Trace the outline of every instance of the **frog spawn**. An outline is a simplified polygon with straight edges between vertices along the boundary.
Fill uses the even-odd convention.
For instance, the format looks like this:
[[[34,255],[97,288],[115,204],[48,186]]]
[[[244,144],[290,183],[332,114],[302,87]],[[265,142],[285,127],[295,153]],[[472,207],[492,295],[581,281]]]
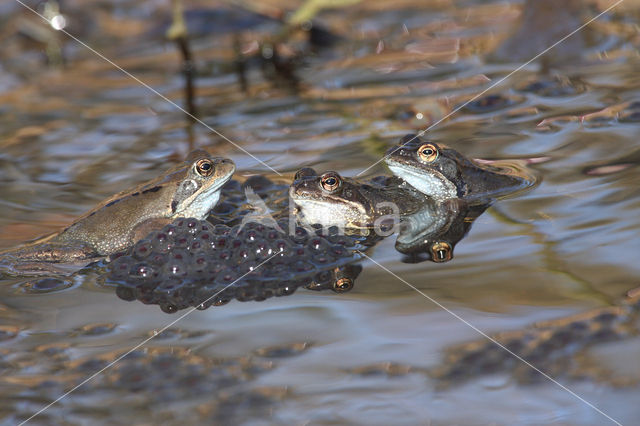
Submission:
[[[624,340],[639,334],[640,293],[629,296],[618,305],[605,307],[559,319],[542,322],[526,329],[499,333],[491,336],[491,340],[484,339],[453,346],[447,349],[442,364],[431,371],[430,375],[445,386],[471,379],[483,375],[504,372],[510,373],[519,383],[533,383],[545,379],[538,371],[542,371],[554,377],[566,376],[576,379],[583,379],[594,373],[585,369],[582,363],[588,352],[589,348],[598,344]],[[528,365],[519,361],[514,354],[535,366],[539,370],[534,370]],[[610,378],[613,384],[617,379]],[[494,342],[499,342],[502,348]]]
[[[256,381],[278,366],[278,361],[287,355],[295,356],[309,346],[291,348],[281,345],[270,348],[271,356],[260,352],[221,357],[196,353],[188,343],[178,338],[168,347],[146,347],[125,353],[121,350],[83,352],[82,344],[56,343],[34,346],[29,345],[9,351],[0,351],[0,367],[4,378],[14,384],[0,388],[0,397],[5,401],[18,401],[5,407],[3,416],[14,424],[22,422],[42,407],[44,403],[53,401],[78,383],[79,377],[86,377],[113,363],[108,374],[100,374],[84,385],[81,398],[63,398],[46,410],[39,424],[67,424],[69,418],[73,418],[73,424],[95,424],[101,417],[101,411],[96,409],[96,401],[112,401],[117,408],[109,418],[108,424],[131,424],[130,413],[142,416],[152,424],[177,424],[179,420],[183,424],[218,424],[224,419],[223,424],[236,424],[249,419],[263,419],[285,395],[283,388],[258,386]]]
[[[271,297],[289,295],[302,285],[317,290],[332,288],[337,292],[348,291],[361,268],[348,268],[349,264],[359,259],[357,238],[318,230],[297,227],[290,235],[284,231],[290,225],[284,221],[279,222],[280,229],[253,222],[240,226],[214,225],[206,221],[180,218],[158,231],[152,233],[108,264],[107,282],[117,284],[116,295],[125,300],[138,300],[146,304],[158,304],[164,312],[171,313],[190,306],[205,309],[212,305],[223,305],[234,299],[241,301],[261,301]]]

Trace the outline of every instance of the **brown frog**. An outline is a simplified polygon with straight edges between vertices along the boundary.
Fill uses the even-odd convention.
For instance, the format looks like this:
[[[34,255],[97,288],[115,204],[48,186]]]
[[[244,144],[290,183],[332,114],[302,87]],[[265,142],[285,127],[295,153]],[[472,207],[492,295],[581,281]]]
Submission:
[[[425,197],[418,192],[408,188],[402,188],[392,184],[379,184],[375,182],[362,182],[341,176],[336,171],[328,171],[319,175],[312,169],[306,168],[299,170],[288,192],[296,209],[295,213],[299,220],[308,224],[319,224],[325,227],[335,226],[341,228],[361,229],[379,226],[385,228],[392,223],[386,223],[402,216],[417,211],[421,206]]]
[[[531,186],[536,180],[523,170],[512,165],[501,167],[485,164],[469,159],[452,149],[430,142],[424,141],[415,135],[408,135],[403,137],[398,146],[389,149],[385,158],[387,165],[394,175],[402,179],[421,192],[440,201],[453,198],[459,198],[484,201]]]
[[[0,252],[0,265],[5,266],[10,270],[23,272],[56,269],[41,265],[45,263],[76,263],[109,255],[126,248],[151,231],[162,227],[178,217],[194,217],[203,220],[219,200],[221,187],[230,179],[236,169],[232,160],[212,156],[204,150],[196,150],[189,154],[185,161],[152,180],[117,194],[105,200],[61,231],[8,251]]]

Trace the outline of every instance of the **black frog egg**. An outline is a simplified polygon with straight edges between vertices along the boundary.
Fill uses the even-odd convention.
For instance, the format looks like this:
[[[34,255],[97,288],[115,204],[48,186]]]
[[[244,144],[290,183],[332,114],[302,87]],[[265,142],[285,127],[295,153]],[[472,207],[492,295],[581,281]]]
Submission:
[[[184,234],[178,234],[180,235],[175,235],[174,240],[174,246],[173,244],[174,249],[185,249],[189,247],[191,242],[191,238]]]
[[[327,238],[330,243],[347,247],[351,247],[355,245],[355,240],[352,238],[346,235],[342,235],[336,234],[338,235],[331,235]]]
[[[151,304],[156,303],[157,297],[153,295],[154,288],[146,286],[136,286],[135,291],[136,299],[145,304]]]
[[[309,238],[306,243],[306,247],[313,253],[320,253],[325,252],[329,249],[329,244],[326,239],[320,236],[314,236],[316,237]]]
[[[308,240],[309,235],[308,231],[304,228],[303,227],[297,226],[294,231],[294,233],[292,236],[293,241],[297,243],[304,243]]]
[[[208,269],[209,265],[208,258],[205,254],[201,253],[192,254],[192,256],[190,256],[189,261],[188,270],[193,272],[199,275],[202,275]]]
[[[167,260],[162,269],[163,275],[165,277],[173,277],[180,278],[186,276],[188,272],[188,264],[189,264],[186,252],[182,251],[176,251],[169,256]]]
[[[296,245],[290,249],[290,257],[295,258],[299,258],[297,257],[304,258],[309,257],[310,254],[308,249],[304,246],[300,245]]]
[[[172,236],[178,234],[183,234],[187,232],[187,224],[190,219],[182,217],[178,218],[168,225],[163,228],[163,231]]]
[[[154,232],[150,234],[149,238],[153,241],[163,242],[167,240],[169,238],[167,234],[162,230],[160,231]]]
[[[273,291],[264,288],[259,285],[255,284],[250,284],[239,289],[237,293],[238,300],[243,301],[263,301],[270,297],[273,295]]]
[[[164,233],[170,238],[174,237],[176,234],[180,233],[182,227],[183,219],[179,220],[166,226],[162,229],[163,234]]]
[[[228,262],[232,259],[233,253],[229,250],[224,249],[226,250],[220,250],[216,252],[216,259],[223,262]]]
[[[296,290],[297,288],[293,283],[289,282],[284,282],[274,293],[276,297],[287,296],[293,294]]]
[[[251,273],[256,269],[255,266],[255,262],[248,262],[237,265],[234,269],[238,274],[240,276],[246,276],[246,275]]]
[[[261,288],[261,292],[255,300],[260,301],[265,300],[269,298],[274,297],[275,293],[275,289]]]
[[[327,228],[322,228],[321,233],[322,234],[326,237],[335,236],[342,234],[342,230],[340,227],[336,226],[331,226]]]
[[[249,247],[244,246],[240,246],[234,250],[232,257],[236,263],[251,263],[255,262],[256,257],[254,249]]]
[[[132,255],[138,260],[143,260],[149,256],[152,252],[153,248],[150,240],[144,239],[137,242],[134,247],[132,251]]]
[[[136,300],[136,297],[135,292],[133,289],[120,285],[116,288],[116,295],[121,299],[127,301],[131,301]]]
[[[153,265],[157,265],[162,266],[166,261],[168,255],[163,253],[153,252],[155,253],[153,253],[147,257],[146,261],[151,264]]]
[[[196,219],[192,218],[186,220],[185,227],[187,231],[190,235],[195,235],[200,229],[200,221]]]
[[[154,248],[154,251],[161,253],[167,253],[171,251],[173,244],[169,235],[163,232],[157,232],[152,240],[152,244]]]
[[[261,261],[266,259],[270,257],[274,252],[271,246],[264,239],[260,239],[255,241],[251,248],[254,253],[256,261]]]
[[[199,252],[201,252],[205,250],[206,246],[203,245],[201,241],[195,240],[193,241],[192,241],[188,248],[190,252],[194,253]]]
[[[211,247],[217,250],[222,250],[228,247],[230,244],[231,239],[227,236],[217,236],[211,244]]]
[[[267,231],[266,229],[265,239],[268,241],[274,241],[278,240],[282,238],[282,234],[278,231],[275,229],[268,229]]]
[[[279,238],[274,241],[271,245],[276,252],[291,252],[292,250],[292,243],[287,240],[283,238]]]
[[[50,277],[46,278],[35,279],[24,283],[19,286],[25,290],[25,291],[31,293],[50,292],[64,289],[72,286],[74,283],[68,280]]]
[[[288,259],[290,265],[298,261],[309,262],[314,255],[305,247],[297,247],[292,250],[289,256],[282,256]]]
[[[329,265],[335,261],[335,258],[329,254],[325,252],[321,252],[313,256],[309,259],[313,264],[320,267]]]
[[[277,282],[280,278],[289,274],[289,264],[276,264],[268,262],[258,268],[253,267],[255,272],[252,273],[252,278],[259,279],[263,282],[271,281],[275,281]]]
[[[216,236],[212,232],[203,230],[196,235],[191,244],[192,249],[197,250],[199,249],[204,250],[212,249],[215,245]]]
[[[211,231],[214,229],[214,225],[209,222],[205,220],[200,220],[199,219],[197,228],[198,232],[207,231]]]
[[[206,276],[211,279],[215,279],[215,278],[220,272],[221,271],[226,268],[225,263],[220,261],[210,260],[209,260],[207,269],[206,270]]]
[[[182,261],[187,261],[189,257],[189,252],[183,249],[174,249],[169,256],[169,259],[174,259]]]
[[[230,249],[234,251],[239,248],[243,247],[246,248],[247,246],[242,239],[236,237],[232,239],[229,244]]]
[[[328,251],[329,254],[336,257],[337,258],[341,258],[348,257],[352,255],[352,252],[343,246],[338,244],[331,246]]]
[[[195,305],[196,309],[201,310],[205,310],[211,306],[212,304],[213,303],[209,300],[207,300]]]
[[[259,232],[255,229],[248,229],[243,232],[243,241],[247,244],[253,244],[256,240],[260,238]]]
[[[212,299],[212,305],[217,306],[221,306],[226,304],[230,302],[231,298],[229,297],[226,298],[218,296]]]
[[[129,256],[120,256],[111,263],[109,267],[110,272],[112,277],[117,280],[120,280],[128,277],[131,269],[133,265],[136,260]]]
[[[258,292],[258,287],[254,286],[247,283],[243,283],[242,285],[238,285],[236,289],[236,299],[239,301],[244,302],[248,301],[255,300]]]
[[[230,268],[223,268],[217,275],[214,281],[215,283],[223,286],[232,284],[237,280],[239,276],[238,272],[234,269]]]
[[[161,303],[160,306],[161,310],[166,313],[170,314],[174,313],[178,311],[178,307],[175,305],[168,303]]]
[[[138,263],[133,266],[130,271],[129,276],[134,279],[142,281],[152,281],[156,274],[154,267],[148,263],[142,262],[143,263]]]
[[[296,260],[291,264],[291,268],[292,272],[299,273],[305,273],[313,270],[314,268],[312,264],[310,262],[302,260]]]

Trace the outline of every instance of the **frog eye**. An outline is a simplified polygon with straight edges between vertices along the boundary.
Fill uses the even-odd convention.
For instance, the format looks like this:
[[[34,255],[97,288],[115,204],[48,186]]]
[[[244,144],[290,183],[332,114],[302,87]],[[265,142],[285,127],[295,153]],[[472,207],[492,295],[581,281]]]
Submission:
[[[328,172],[321,176],[320,184],[323,189],[327,191],[334,191],[340,187],[342,182],[340,176],[333,172]]]
[[[439,154],[437,149],[435,145],[431,144],[423,144],[418,150],[418,155],[422,161],[427,162],[432,162],[437,159]]]
[[[334,291],[340,293],[350,291],[353,287],[354,283],[352,282],[354,281],[349,278],[345,277],[339,279],[334,283],[333,288]]]
[[[213,163],[211,160],[207,159],[201,159],[196,162],[195,166],[197,173],[201,176],[205,177],[210,176],[213,172],[214,168]]]
[[[431,250],[432,260],[439,263],[448,261],[452,259],[452,251],[451,247],[448,243],[444,242],[436,242],[431,246]]]

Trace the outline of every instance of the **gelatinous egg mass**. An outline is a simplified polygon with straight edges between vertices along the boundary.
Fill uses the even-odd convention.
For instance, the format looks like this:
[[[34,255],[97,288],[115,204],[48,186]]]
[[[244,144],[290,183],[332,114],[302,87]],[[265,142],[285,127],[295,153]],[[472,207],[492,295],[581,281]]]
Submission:
[[[291,295],[298,287],[308,286],[314,289],[334,289],[337,270],[360,259],[357,249],[360,241],[356,238],[321,229],[293,227],[285,220],[269,225],[253,222],[235,225],[231,227],[202,220],[179,218],[162,229],[151,233],[127,251],[114,256],[107,266],[107,283],[117,284],[116,294],[122,299],[130,301],[137,300],[146,304],[158,304],[164,312],[171,313],[189,307],[205,309],[212,305],[223,305],[234,299],[241,301],[261,301],[274,296]]]

